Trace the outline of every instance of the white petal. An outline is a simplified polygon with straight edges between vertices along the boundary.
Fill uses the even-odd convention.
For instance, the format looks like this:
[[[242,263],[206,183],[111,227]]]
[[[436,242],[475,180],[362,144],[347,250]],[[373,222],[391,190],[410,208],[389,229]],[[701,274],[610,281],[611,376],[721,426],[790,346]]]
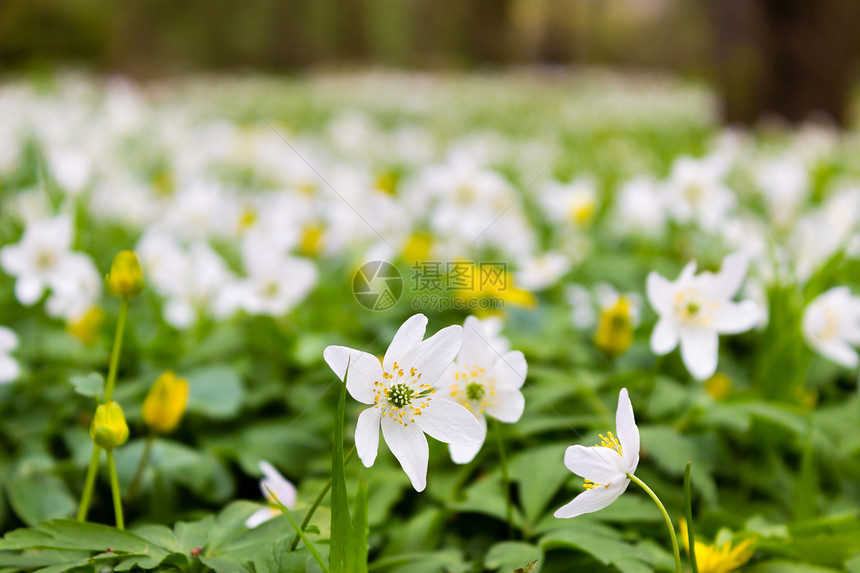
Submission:
[[[570,502],[557,510],[553,515],[557,518],[571,518],[584,514],[598,511],[606,507],[616,500],[624,491],[629,481],[625,477],[624,481],[618,484],[613,484],[609,487],[599,487],[585,491],[579,495]]]
[[[513,390],[521,388],[527,375],[527,363],[522,352],[518,351],[513,351],[503,354],[494,364],[494,373],[497,379],[497,388],[504,390]]]
[[[275,517],[279,512],[269,507],[264,507],[253,513],[245,522],[245,526],[249,528],[254,528]]]
[[[16,360],[8,356],[0,355],[0,384],[11,382],[17,379],[20,375],[20,366]]]
[[[381,407],[371,407],[361,412],[357,421],[355,433],[355,441],[357,454],[365,467],[371,467],[374,463],[377,455],[379,436],[380,418],[383,411]]]
[[[577,475],[598,484],[606,485],[612,482],[618,482],[621,476],[625,474],[624,462],[622,456],[614,449],[601,446],[589,446],[575,445],[567,448],[564,457],[564,464],[571,471]]]
[[[751,300],[745,300],[739,303],[729,301],[721,303],[715,311],[713,315],[714,326],[719,333],[734,334],[746,331],[758,324],[761,318],[761,312],[757,304]]]
[[[472,444],[467,444],[453,443],[449,444],[449,450],[453,462],[457,464],[465,464],[471,462],[483,446],[483,441]],[[477,418],[484,431],[484,435],[486,436],[486,420],[484,416],[480,414]]]
[[[404,354],[416,345],[422,341],[426,330],[427,322],[426,316],[422,314],[415,314],[404,322],[395,334],[384,356],[383,363],[385,369],[390,370],[394,361],[400,361]]]
[[[718,359],[718,336],[715,330],[699,328],[683,329],[680,334],[681,353],[683,361],[688,370],[696,379],[704,380],[713,375],[716,370]]]
[[[27,267],[26,252],[19,243],[14,245],[10,245],[0,249],[0,265],[8,274],[17,275],[23,271]]]
[[[18,338],[14,331],[5,327],[0,326],[0,352],[8,352],[18,348]]]
[[[518,390],[504,391],[506,390],[497,390],[496,396],[491,397],[491,401],[486,408],[486,414],[500,421],[508,423],[516,423],[521,417],[524,410],[524,395]]]
[[[648,299],[653,308],[661,315],[671,312],[672,306],[672,298],[673,284],[656,272],[652,271],[647,277],[646,288]]]
[[[714,278],[714,285],[718,289],[720,298],[731,298],[740,288],[746,276],[749,263],[749,258],[744,252],[737,252],[725,257],[719,272]]]
[[[459,364],[468,365],[478,365],[482,366],[491,364],[498,356],[489,343],[489,338],[480,320],[470,315],[465,321],[463,327],[463,342],[457,358]]]
[[[437,440],[447,443],[473,444],[484,440],[485,431],[472,413],[463,406],[456,402],[450,400],[431,398],[420,416],[415,416],[416,424],[426,433]]]
[[[429,453],[427,441],[423,431],[415,424],[402,425],[386,415],[382,420],[382,430],[384,438],[390,450],[400,463],[416,491],[423,491],[426,486],[426,478]]]
[[[297,492],[295,486],[285,478],[269,463],[265,461],[261,461],[258,466],[266,478],[261,481],[261,489],[265,497],[267,488],[286,508],[290,509],[294,507],[297,499]]]
[[[323,353],[324,359],[336,375],[342,380],[347,370],[347,364],[349,368],[346,384],[347,390],[354,399],[365,404],[374,404],[375,395],[373,391],[374,382],[381,382],[383,374],[382,368],[378,358],[366,352],[342,346],[327,346]]]
[[[825,357],[847,368],[855,368],[860,362],[860,357],[858,357],[857,351],[844,341],[838,340],[823,340],[814,344],[814,348]]]
[[[22,304],[28,306],[37,302],[41,297],[44,290],[44,286],[41,280],[33,276],[20,275],[15,284],[15,294],[18,301]]]
[[[652,351],[658,355],[663,355],[672,351],[677,345],[679,341],[679,330],[674,320],[668,317],[659,319],[652,332],[650,343]]]
[[[445,370],[453,361],[459,351],[462,341],[462,328],[456,324],[442,329],[434,335],[415,346],[402,357],[402,365],[405,369],[413,367],[422,375],[421,382],[431,385],[438,381]]]
[[[693,278],[696,272],[697,268],[697,261],[691,261],[683,268],[676,282],[684,282],[688,281]]]
[[[622,456],[624,460],[626,473],[631,473],[635,472],[639,460],[640,440],[639,431],[635,421],[632,405],[626,387],[620,391],[616,414],[616,429],[617,437],[622,447]]]

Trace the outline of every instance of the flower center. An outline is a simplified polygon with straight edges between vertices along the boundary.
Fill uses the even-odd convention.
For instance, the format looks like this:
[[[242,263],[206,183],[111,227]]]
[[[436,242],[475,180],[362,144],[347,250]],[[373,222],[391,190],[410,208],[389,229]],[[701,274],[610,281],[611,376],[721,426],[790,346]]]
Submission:
[[[485,389],[483,385],[477,382],[471,382],[466,388],[466,392],[468,399],[474,401],[478,401],[482,399],[485,393]]]
[[[623,455],[622,451],[622,447],[618,439],[614,436],[612,432],[607,432],[607,435],[600,434],[599,437],[601,439],[601,443],[597,445],[601,447],[606,447],[615,450],[619,455]]]
[[[36,257],[36,265],[39,269],[44,270],[49,269],[54,266],[55,261],[55,257],[53,252],[49,251],[40,251]]]
[[[604,484],[600,484],[587,479],[584,480],[583,488],[587,490],[596,489],[594,488],[601,487],[608,488],[611,484],[611,482]]]
[[[686,311],[688,315],[693,315],[697,314],[700,308],[699,304],[695,302],[689,302],[686,307]]]
[[[390,404],[396,408],[403,408],[411,403],[415,393],[414,390],[405,384],[401,383],[395,385],[390,388],[387,395],[389,404]]]

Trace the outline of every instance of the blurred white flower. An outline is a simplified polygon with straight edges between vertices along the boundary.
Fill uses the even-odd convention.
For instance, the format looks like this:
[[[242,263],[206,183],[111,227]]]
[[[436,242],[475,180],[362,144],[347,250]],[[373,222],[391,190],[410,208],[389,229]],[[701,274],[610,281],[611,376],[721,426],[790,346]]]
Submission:
[[[50,315],[71,318],[79,312],[84,312],[99,295],[101,288],[101,282],[96,268],[88,255],[70,250],[73,238],[72,220],[69,216],[61,215],[52,219],[34,221],[28,224],[20,242],[0,249],[0,264],[6,272],[16,277],[15,292],[17,300],[28,307],[41,299],[46,290],[51,290],[53,294],[49,300],[47,309]]]
[[[516,282],[521,288],[534,291],[539,291],[555,285],[571,268],[571,262],[567,256],[558,252],[546,252],[538,255],[520,260],[519,269],[515,274]]]
[[[682,358],[686,367],[695,378],[703,380],[714,374],[718,360],[718,334],[733,334],[748,330],[757,324],[761,318],[761,312],[756,303],[749,299],[738,303],[731,300],[739,290],[747,274],[748,258],[742,252],[726,256],[719,273],[704,272],[696,276],[696,262],[691,262],[685,267],[676,281],[671,282],[653,271],[647,277],[647,294],[650,303],[660,317],[651,335],[651,347],[654,354],[662,355],[671,352],[680,342]]]
[[[425,433],[442,442],[470,445],[483,441],[484,430],[472,414],[460,404],[436,396],[438,382],[459,351],[462,341],[462,328],[456,325],[445,328],[423,341],[428,318],[419,313],[408,319],[396,333],[382,361],[370,354],[343,346],[328,346],[324,352],[324,359],[342,381],[348,368],[346,387],[351,396],[358,401],[371,406],[359,414],[355,434],[357,452],[365,467],[373,466],[377,454],[380,424],[386,443],[403,468],[417,492],[425,489],[429,451]]]
[[[463,327],[463,343],[455,362],[448,367],[439,383],[441,397],[461,404],[476,417],[486,435],[486,415],[506,423],[513,423],[519,420],[524,410],[524,398],[520,390],[527,374],[527,364],[521,351],[512,351],[500,355],[491,344],[492,340],[481,321],[474,317],[467,317]],[[471,444],[449,443],[449,451],[455,463],[462,464],[470,462],[482,447],[482,441]]]
[[[572,309],[571,316],[572,323],[577,329],[586,330],[594,327],[600,314],[614,308],[622,297],[627,300],[631,323],[634,327],[639,324],[643,302],[642,296],[638,293],[633,292],[621,293],[610,284],[603,282],[599,282],[590,290],[582,285],[576,284],[569,285],[566,290],[566,298]]]
[[[11,356],[11,352],[15,350],[18,346],[18,337],[12,330],[0,325],[0,384],[8,383],[17,379],[20,374],[20,367],[17,361]]]
[[[589,447],[578,445],[571,446],[565,451],[564,464],[568,469],[585,480],[584,487],[587,490],[554,512],[556,518],[569,518],[598,511],[606,507],[616,500],[626,489],[630,482],[628,474],[634,474],[638,466],[640,443],[639,432],[635,422],[632,406],[626,388],[620,391],[616,415],[616,437],[610,431],[606,436],[600,435],[601,444]]]
[[[806,167],[799,158],[790,156],[781,156],[761,160],[754,166],[753,171],[754,178],[758,187],[764,195],[773,222],[780,226],[789,225],[794,219],[798,211],[808,198],[809,192],[809,176]]]
[[[653,237],[663,234],[666,230],[667,208],[665,195],[662,189],[655,180],[647,177],[639,177],[622,184],[616,199],[613,222],[613,228],[621,235],[633,235],[640,234]]]
[[[260,489],[269,503],[274,501],[273,497],[285,507],[290,510],[295,506],[297,495],[296,487],[285,478],[269,463],[261,460],[259,467],[264,476],[260,483]],[[258,510],[246,519],[245,526],[249,528],[254,528],[271,519],[280,515],[281,511],[273,505],[269,505]]]
[[[803,316],[803,334],[808,344],[821,355],[845,367],[854,368],[860,363],[857,351],[852,347],[860,345],[860,297],[853,296],[848,287],[835,287],[820,295],[807,306]]]
[[[164,316],[166,322],[178,329],[185,329],[193,326],[201,315],[219,318],[229,313],[219,305],[222,291],[234,278],[221,257],[205,241],[192,244],[186,256],[180,273],[172,279],[171,283],[166,285],[163,294],[166,298]]]
[[[547,217],[556,224],[572,225],[579,227],[587,226],[593,221],[599,206],[595,180],[588,177],[581,177],[566,184],[554,181],[546,183],[537,197]]]
[[[721,162],[708,160],[709,158],[695,159],[688,157],[682,157],[675,160],[667,185],[667,206],[674,219],[680,223],[696,223],[704,230],[710,232],[717,230],[737,203],[736,195],[722,182],[723,172]]]

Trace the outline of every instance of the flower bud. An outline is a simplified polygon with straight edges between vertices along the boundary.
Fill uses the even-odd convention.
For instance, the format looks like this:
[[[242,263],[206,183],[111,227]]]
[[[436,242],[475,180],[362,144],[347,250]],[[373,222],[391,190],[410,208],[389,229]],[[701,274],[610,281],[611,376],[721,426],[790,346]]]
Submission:
[[[186,409],[189,389],[187,380],[183,378],[177,378],[173,371],[165,371],[153,384],[143,404],[142,413],[145,422],[154,432],[166,433],[172,431],[179,423]]]
[[[137,256],[133,251],[125,250],[117,254],[112,262],[111,269],[106,278],[106,289],[111,295],[129,298],[138,296],[142,291],[144,287],[143,273]]]
[[[107,450],[111,450],[123,444],[127,441],[129,434],[129,430],[122,410],[117,402],[112,401],[98,406],[90,430],[91,436],[94,442],[99,446]]]
[[[595,345],[603,352],[610,356],[618,356],[624,353],[633,342],[633,319],[630,302],[626,297],[621,296],[615,305],[602,311],[600,315],[597,329],[594,339]]]

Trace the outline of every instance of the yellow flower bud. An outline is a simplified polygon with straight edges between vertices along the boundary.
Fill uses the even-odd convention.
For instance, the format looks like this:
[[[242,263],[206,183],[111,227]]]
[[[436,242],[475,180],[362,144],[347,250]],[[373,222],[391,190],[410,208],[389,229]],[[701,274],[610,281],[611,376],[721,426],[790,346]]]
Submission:
[[[618,356],[624,353],[633,342],[633,320],[630,301],[626,297],[620,296],[615,305],[602,311],[600,315],[597,329],[594,339],[595,345],[603,352],[611,356]]]
[[[723,373],[717,372],[705,382],[705,391],[712,396],[715,400],[720,401],[725,400],[732,392],[732,383],[730,378]]]
[[[126,250],[117,254],[112,263],[110,272],[106,277],[106,289],[111,295],[129,298],[137,296],[141,293],[144,287],[143,273],[137,255],[132,251]]]
[[[179,423],[186,409],[189,389],[187,379],[179,378],[171,371],[166,371],[157,379],[151,388],[143,404],[142,411],[144,421],[153,431],[164,433],[172,431]]]
[[[94,442],[99,446],[107,450],[110,450],[123,444],[127,441],[129,434],[129,430],[122,410],[117,402],[113,401],[98,406],[90,430],[91,436]]]
[[[105,314],[98,306],[92,306],[80,317],[76,321],[68,323],[67,330],[76,337],[83,343],[88,346],[93,346],[97,341],[100,328],[105,319]]]

